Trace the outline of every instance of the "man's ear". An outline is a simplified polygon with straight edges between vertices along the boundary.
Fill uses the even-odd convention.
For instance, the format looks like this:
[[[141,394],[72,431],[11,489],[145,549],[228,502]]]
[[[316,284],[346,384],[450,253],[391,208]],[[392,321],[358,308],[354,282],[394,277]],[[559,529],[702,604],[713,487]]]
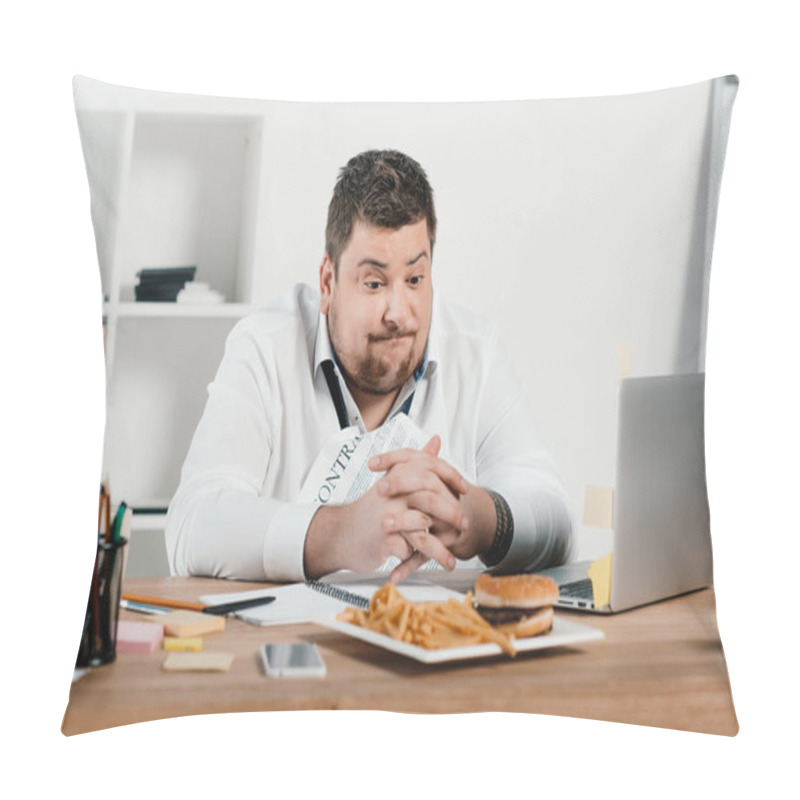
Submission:
[[[333,263],[326,252],[325,254],[320,269],[319,275],[320,279],[320,307],[321,313],[327,315],[330,308],[333,289],[333,284],[335,280],[335,276]]]

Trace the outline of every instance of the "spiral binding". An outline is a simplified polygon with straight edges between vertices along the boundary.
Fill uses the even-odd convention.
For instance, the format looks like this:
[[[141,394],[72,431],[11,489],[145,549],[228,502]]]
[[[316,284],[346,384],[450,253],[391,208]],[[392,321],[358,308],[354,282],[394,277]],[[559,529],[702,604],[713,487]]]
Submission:
[[[310,588],[323,594],[348,604],[352,605],[365,609],[369,609],[369,599],[353,593],[339,587],[321,582],[316,580],[307,580],[306,585]]]

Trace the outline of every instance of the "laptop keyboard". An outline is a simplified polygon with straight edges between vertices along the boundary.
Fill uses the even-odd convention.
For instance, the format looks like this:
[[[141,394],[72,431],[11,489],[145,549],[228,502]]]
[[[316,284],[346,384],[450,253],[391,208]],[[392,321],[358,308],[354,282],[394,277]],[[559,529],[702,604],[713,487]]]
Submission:
[[[586,578],[580,580],[560,585],[559,588],[559,593],[561,597],[565,597],[593,601],[593,586],[590,578]]]

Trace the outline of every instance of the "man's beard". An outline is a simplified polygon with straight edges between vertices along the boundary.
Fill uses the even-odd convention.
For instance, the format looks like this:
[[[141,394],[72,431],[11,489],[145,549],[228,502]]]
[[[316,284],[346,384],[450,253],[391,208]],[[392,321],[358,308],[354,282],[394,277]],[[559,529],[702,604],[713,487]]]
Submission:
[[[337,353],[336,343],[332,334],[329,318],[328,323],[329,337],[338,365],[348,384],[360,392],[366,394],[380,396],[391,394],[399,390],[414,373],[419,365],[419,360],[415,361],[413,341],[407,355],[395,370],[384,358],[374,357],[371,353],[372,344],[386,339],[412,337],[408,335],[396,336],[389,335],[385,336],[368,335],[368,355],[362,362],[358,364],[355,372],[350,372],[342,362]]]
[[[414,372],[417,366],[414,362],[413,342],[407,356],[396,369],[392,369],[385,360],[369,356],[359,366],[356,374],[346,373],[355,388],[363,393],[373,395],[385,395],[394,393],[402,387]]]

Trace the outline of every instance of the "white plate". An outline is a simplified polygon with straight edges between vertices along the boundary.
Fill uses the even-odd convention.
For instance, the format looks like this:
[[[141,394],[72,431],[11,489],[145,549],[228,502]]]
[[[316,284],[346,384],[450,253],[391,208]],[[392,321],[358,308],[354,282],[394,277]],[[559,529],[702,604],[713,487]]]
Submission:
[[[429,649],[397,640],[375,631],[338,620],[334,617],[321,617],[313,620],[320,625],[427,664],[491,657],[503,653],[498,644],[490,643],[451,648]],[[576,644],[605,638],[603,632],[594,628],[562,618],[556,614],[552,630],[548,634],[513,641],[517,653]]]

